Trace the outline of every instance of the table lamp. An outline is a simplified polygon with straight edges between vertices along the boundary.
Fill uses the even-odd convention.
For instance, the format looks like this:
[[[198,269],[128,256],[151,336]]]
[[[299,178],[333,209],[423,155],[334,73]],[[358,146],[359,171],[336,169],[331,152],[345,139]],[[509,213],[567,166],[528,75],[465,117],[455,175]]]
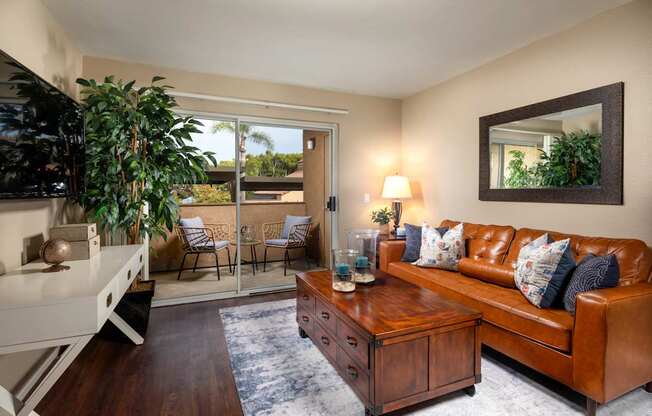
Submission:
[[[392,206],[394,225],[394,229],[393,234],[396,235],[396,231],[399,227],[402,210],[402,199],[408,199],[412,198],[411,190],[408,178],[404,176],[393,175],[391,176],[386,176],[384,182],[382,193],[382,197],[388,199],[393,199]]]

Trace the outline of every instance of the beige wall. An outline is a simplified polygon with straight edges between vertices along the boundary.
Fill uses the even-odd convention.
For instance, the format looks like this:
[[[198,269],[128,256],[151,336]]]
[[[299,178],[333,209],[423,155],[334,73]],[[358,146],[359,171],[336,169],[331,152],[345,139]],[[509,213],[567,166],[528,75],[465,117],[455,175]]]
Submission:
[[[106,75],[113,74],[126,80],[134,79],[140,84],[148,83],[155,74],[166,77],[166,82],[180,91],[309,105],[350,109],[349,115],[335,115],[230,104],[191,99],[178,99],[179,103],[184,109],[200,111],[270,117],[293,120],[338,123],[340,138],[338,156],[339,199],[340,203],[339,218],[340,242],[344,242],[345,230],[356,227],[371,227],[369,216],[373,207],[387,203],[379,198],[384,176],[398,170],[400,163],[401,113],[401,102],[397,100],[332,92],[300,87],[164,68],[92,57],[84,57],[83,73],[86,78],[102,79]],[[364,193],[371,193],[372,201],[368,205],[363,202]]]
[[[567,133],[576,132],[585,130],[595,134],[602,132],[602,114],[601,109],[593,112],[574,117],[564,119],[562,123],[562,130]]]
[[[81,73],[82,62],[81,53],[59,25],[54,21],[45,7],[37,0],[1,0],[0,5],[0,49],[13,57],[48,81],[75,97],[77,92],[74,81]],[[50,227],[62,221],[66,208],[64,199],[46,199],[29,201],[0,201],[0,228],[2,235],[0,239],[0,274],[19,266],[36,255],[41,241],[46,237]],[[0,385],[13,389],[26,372],[41,357],[42,351],[34,351],[29,353],[0,356]]]
[[[68,37],[63,28],[54,20],[45,6],[38,0],[1,0],[0,5],[0,49],[16,59],[24,65],[72,97],[77,97],[76,78],[81,74],[82,64],[82,56],[79,50],[72,40]]]
[[[435,222],[448,218],[484,223],[509,224],[596,235],[635,237],[652,243],[652,3],[644,0],[630,3],[597,16],[569,30],[537,42],[488,64],[404,100],[403,107],[402,164],[404,174],[411,176],[421,196],[407,204],[406,220],[416,222],[427,220]],[[619,81],[625,82],[624,147],[624,206],[485,202],[478,200],[478,117]]]

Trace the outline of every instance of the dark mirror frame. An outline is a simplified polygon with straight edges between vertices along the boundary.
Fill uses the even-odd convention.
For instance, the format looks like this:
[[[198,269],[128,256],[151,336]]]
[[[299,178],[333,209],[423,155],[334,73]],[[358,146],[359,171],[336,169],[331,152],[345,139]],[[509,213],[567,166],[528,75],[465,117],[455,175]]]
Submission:
[[[624,83],[620,82],[605,86],[505,111],[485,116],[479,118],[479,199],[483,201],[504,201],[525,202],[623,205],[623,133]],[[596,104],[602,104],[601,174],[599,187],[585,188],[546,188],[524,189],[490,189],[490,140],[489,135],[490,127],[506,123],[522,120]]]

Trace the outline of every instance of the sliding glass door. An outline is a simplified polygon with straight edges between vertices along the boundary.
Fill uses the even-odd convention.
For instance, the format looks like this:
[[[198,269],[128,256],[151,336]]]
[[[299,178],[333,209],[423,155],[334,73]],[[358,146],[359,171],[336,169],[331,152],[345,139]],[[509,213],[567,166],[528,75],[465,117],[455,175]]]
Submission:
[[[202,113],[185,113],[194,115],[203,125],[201,132],[193,135],[193,145],[204,151],[214,151],[217,162],[216,166],[207,167],[208,183],[180,187],[172,190],[181,206],[181,222],[168,241],[154,243],[153,271],[164,269],[152,277],[158,280],[155,301],[163,305],[290,289],[294,288],[296,272],[328,268],[332,242],[337,241],[335,212],[326,209],[326,200],[335,194],[333,173],[336,126],[245,117],[231,117]],[[205,232],[210,249],[200,252],[187,241],[186,233]]]
[[[326,156],[326,148],[331,145],[332,130],[328,129],[309,128],[303,124],[241,118],[240,122],[240,181],[238,209],[240,222],[240,291],[248,293],[293,288],[295,284],[295,273],[328,267],[331,233],[326,222],[326,199],[330,192],[331,183]]]

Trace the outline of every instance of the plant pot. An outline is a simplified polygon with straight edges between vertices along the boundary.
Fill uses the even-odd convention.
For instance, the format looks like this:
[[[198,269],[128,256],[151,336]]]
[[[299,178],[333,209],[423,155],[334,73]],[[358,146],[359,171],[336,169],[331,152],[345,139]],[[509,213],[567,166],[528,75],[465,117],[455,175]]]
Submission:
[[[390,229],[389,224],[380,224],[379,228],[380,232],[380,234],[387,235],[389,235],[390,231]]]

